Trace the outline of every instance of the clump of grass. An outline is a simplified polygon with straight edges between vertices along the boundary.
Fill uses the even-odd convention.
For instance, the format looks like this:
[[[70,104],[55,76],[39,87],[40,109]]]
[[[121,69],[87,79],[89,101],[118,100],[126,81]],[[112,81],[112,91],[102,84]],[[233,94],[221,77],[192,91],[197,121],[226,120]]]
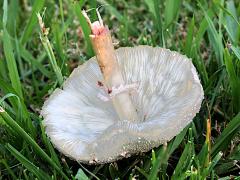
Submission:
[[[161,1],[157,0],[125,1],[94,0],[90,2],[61,0],[56,2],[43,0],[33,1],[5,1],[0,1],[3,11],[0,11],[0,134],[0,175],[2,179],[92,179],[185,179],[228,179],[239,176],[240,147],[239,142],[240,118],[240,46],[240,25],[239,20],[240,14],[238,1],[231,0],[215,1],[202,0],[201,3],[191,2],[187,0],[180,1],[168,0]],[[93,53],[88,36],[90,31],[81,13],[81,8],[88,9],[99,7],[103,6],[100,10],[103,18],[113,31],[114,39],[119,41],[121,46],[130,46],[142,44],[165,47],[185,54],[192,59],[203,85],[205,96],[200,113],[196,116],[194,121],[170,142],[142,155],[129,158],[109,164],[94,166],[86,166],[75,162],[56,151],[44,132],[39,115],[39,111],[46,96],[50,94],[57,84],[61,87],[64,77],[78,64],[91,57]],[[37,21],[41,20],[41,16],[36,14],[43,11],[46,7],[44,22],[51,30],[47,33],[45,26],[40,21],[41,29]],[[93,19],[97,16],[92,12]],[[28,11],[30,7],[32,11]]]
[[[40,28],[41,33],[40,34],[40,38],[44,48],[47,53],[49,60],[54,72],[56,75],[59,85],[61,86],[63,82],[63,77],[60,69],[57,63],[52,47],[50,42],[48,38],[49,28],[46,28],[43,21],[41,16],[40,13],[37,13],[38,20]]]

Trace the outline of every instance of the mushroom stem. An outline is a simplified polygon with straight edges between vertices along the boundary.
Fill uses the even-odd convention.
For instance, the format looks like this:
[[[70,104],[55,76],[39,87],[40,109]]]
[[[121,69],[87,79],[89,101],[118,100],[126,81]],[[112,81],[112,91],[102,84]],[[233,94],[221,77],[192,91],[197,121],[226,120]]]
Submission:
[[[99,66],[104,78],[104,82],[110,93],[111,93],[113,89],[126,85],[119,67],[115,53],[110,32],[107,26],[104,26],[102,19],[97,10],[97,13],[99,21],[91,22],[87,15],[85,11],[82,12],[91,28],[92,33],[90,36],[91,41]],[[115,109],[120,119],[123,120],[136,121],[138,116],[135,108],[130,97],[129,91],[125,90],[127,91],[122,91],[118,93],[112,97],[112,102]]]

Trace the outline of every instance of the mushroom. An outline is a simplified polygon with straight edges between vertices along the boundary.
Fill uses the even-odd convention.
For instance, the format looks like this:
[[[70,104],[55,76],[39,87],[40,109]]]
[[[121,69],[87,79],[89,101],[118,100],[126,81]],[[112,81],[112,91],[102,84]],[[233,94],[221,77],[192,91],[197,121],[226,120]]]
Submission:
[[[191,61],[185,56],[173,51],[158,47],[143,46],[131,47],[124,47],[114,50],[109,30],[103,24],[100,16],[98,21],[91,23],[85,12],[83,12],[92,30],[91,38],[96,56],[91,58],[85,63],[76,68],[64,83],[62,89],[56,89],[44,104],[41,113],[44,118],[43,122],[46,129],[47,134],[56,148],[67,156],[80,162],[89,163],[105,163],[114,161],[141,152],[145,152],[151,149],[169,141],[191,122],[194,117],[199,110],[203,99],[203,89],[199,80],[196,70]]]

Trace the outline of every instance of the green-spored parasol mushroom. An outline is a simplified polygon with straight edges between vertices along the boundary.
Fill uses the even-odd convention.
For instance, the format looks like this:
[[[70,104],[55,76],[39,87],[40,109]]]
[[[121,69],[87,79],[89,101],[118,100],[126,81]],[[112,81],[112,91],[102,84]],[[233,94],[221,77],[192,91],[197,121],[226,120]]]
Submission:
[[[67,80],[63,83],[63,89],[56,89],[43,106],[41,114],[43,115],[46,132],[57,149],[66,155],[80,162],[91,163],[102,163],[111,162],[141,152],[145,152],[170,140],[189,124],[199,110],[203,99],[203,90],[195,68],[190,60],[185,56],[173,51],[163,48],[146,46],[128,47],[124,47],[114,50],[109,29],[103,23],[99,15],[99,21],[91,23],[85,12],[83,12],[91,28],[92,33],[90,36],[96,56],[86,62],[75,69]]]

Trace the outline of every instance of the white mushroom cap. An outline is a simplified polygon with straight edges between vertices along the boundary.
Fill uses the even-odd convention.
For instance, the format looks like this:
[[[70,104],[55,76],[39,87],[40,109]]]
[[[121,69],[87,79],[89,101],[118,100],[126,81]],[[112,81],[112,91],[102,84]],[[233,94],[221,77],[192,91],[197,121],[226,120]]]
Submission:
[[[134,48],[129,47],[116,49],[115,53],[126,84],[137,83],[138,87],[137,91],[131,94],[132,101],[137,109],[139,118],[138,121],[132,122],[127,120],[120,121],[110,101],[104,103],[98,96],[100,90],[96,83],[103,79],[95,56],[84,64],[75,69],[68,79],[64,82],[63,89],[57,89],[44,104],[41,114],[43,115],[47,134],[55,146],[64,154],[78,161],[89,163],[102,163],[109,162],[141,152],[145,152],[170,140],[179,133],[182,129],[188,125],[199,110],[203,99],[203,91],[195,68],[190,59],[176,52],[161,48],[155,48],[148,46],[139,46]]]

